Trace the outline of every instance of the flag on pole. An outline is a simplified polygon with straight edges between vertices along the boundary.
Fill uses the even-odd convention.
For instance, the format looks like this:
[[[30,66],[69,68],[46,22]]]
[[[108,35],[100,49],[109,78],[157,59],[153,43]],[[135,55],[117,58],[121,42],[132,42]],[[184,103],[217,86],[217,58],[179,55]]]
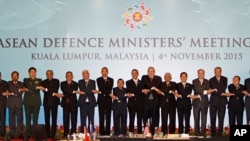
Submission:
[[[90,132],[91,140],[93,140],[93,135],[94,131],[92,121],[90,121]]]
[[[85,141],[91,141],[89,140],[88,131],[86,127],[85,128],[84,126],[84,131]]]

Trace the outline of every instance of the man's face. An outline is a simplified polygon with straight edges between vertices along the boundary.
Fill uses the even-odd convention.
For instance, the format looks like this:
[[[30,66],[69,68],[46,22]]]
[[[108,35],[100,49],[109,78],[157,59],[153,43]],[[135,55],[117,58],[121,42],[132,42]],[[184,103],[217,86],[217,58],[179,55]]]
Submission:
[[[153,68],[149,68],[148,71],[148,76],[151,78],[153,78],[155,74],[155,70]]]
[[[32,78],[36,78],[36,71],[33,69],[32,68],[29,72],[29,77]]]
[[[106,69],[102,69],[101,73],[103,77],[107,77],[108,73],[108,70]]]
[[[117,87],[120,88],[122,88],[124,86],[124,82],[121,80],[120,79],[117,83]]]
[[[233,79],[233,83],[236,87],[237,86],[240,84],[240,81],[238,77],[234,77]]]
[[[72,81],[73,79],[73,74],[71,73],[67,73],[66,76],[66,80],[68,81]]]
[[[52,78],[53,80],[53,73],[50,71],[49,70],[46,74],[47,79],[51,80]]]
[[[88,71],[84,71],[82,74],[84,80],[88,80],[89,78],[89,72]]]
[[[187,80],[187,75],[185,74],[183,74],[180,76],[181,82],[186,82]]]
[[[220,77],[221,75],[221,69],[218,68],[214,70],[215,75],[216,77]]]
[[[205,75],[203,70],[199,70],[198,73],[198,78],[200,79],[204,79],[204,77]]]
[[[20,76],[16,73],[13,73],[11,77],[12,77],[12,81],[18,81],[19,77]]]
[[[131,74],[133,79],[137,79],[139,74],[138,75],[138,71],[134,71],[136,70],[132,71],[132,73]]]
[[[172,79],[170,74],[166,74],[165,76],[165,80],[166,82],[170,82],[171,80]]]

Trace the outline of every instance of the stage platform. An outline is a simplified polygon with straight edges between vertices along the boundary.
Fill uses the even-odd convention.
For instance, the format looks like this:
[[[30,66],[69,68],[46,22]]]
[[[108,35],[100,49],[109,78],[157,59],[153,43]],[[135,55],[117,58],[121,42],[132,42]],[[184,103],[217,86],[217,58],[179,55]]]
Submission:
[[[110,136],[101,136],[97,137],[97,140],[102,141],[229,141],[229,136],[222,136],[206,137],[194,136],[184,137],[180,137],[182,136],[177,134],[173,134],[165,137],[160,138],[160,137],[147,138],[142,136],[126,137]]]

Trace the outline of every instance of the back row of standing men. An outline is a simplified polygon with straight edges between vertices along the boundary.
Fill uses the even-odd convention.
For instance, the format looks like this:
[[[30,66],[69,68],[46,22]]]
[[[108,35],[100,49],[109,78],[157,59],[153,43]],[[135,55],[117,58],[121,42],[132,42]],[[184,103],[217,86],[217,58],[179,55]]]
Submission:
[[[189,133],[191,109],[193,105],[194,125],[194,130],[196,135],[205,135],[208,107],[210,108],[211,135],[220,135],[223,131],[223,126],[227,102],[229,110],[229,124],[243,124],[244,101],[246,110],[247,122],[250,121],[250,79],[246,79],[244,85],[240,84],[240,76],[234,76],[232,84],[228,85],[227,77],[221,75],[222,70],[220,66],[214,69],[215,76],[208,80],[204,77],[206,72],[202,69],[197,70],[198,77],[190,83],[187,82],[188,73],[184,72],[180,72],[180,82],[178,83],[172,81],[171,73],[166,72],[163,82],[160,76],[155,75],[155,71],[154,67],[148,67],[148,75],[143,75],[141,79],[138,78],[139,74],[138,69],[132,69],[131,74],[132,78],[126,82],[122,79],[118,79],[117,86],[114,86],[114,79],[108,76],[108,68],[104,66],[101,70],[101,76],[95,80],[89,78],[89,70],[83,70],[82,74],[83,78],[76,83],[73,79],[73,73],[70,71],[66,72],[66,80],[61,82],[57,79],[53,77],[53,71],[49,69],[46,73],[47,79],[43,80],[36,77],[36,68],[32,67],[28,69],[29,74],[29,78],[24,78],[23,82],[18,81],[19,74],[16,70],[11,73],[12,80],[7,82],[1,79],[1,72],[0,75],[0,130],[1,136],[5,136],[5,127],[6,105],[9,109],[9,121],[11,130],[21,133],[23,129],[23,114],[22,103],[24,106],[26,121],[26,132],[30,133],[31,120],[34,124],[38,124],[38,119],[41,102],[40,90],[44,91],[44,97],[43,102],[45,118],[45,126],[48,136],[54,137],[56,132],[58,106],[60,103],[63,108],[63,116],[64,136],[76,132],[77,117],[78,105],[80,109],[81,132],[84,132],[84,126],[90,126],[90,122],[86,123],[87,121],[91,121],[94,127],[94,109],[98,104],[100,135],[110,135],[111,112],[113,109],[114,131],[114,135],[125,135],[127,123],[127,108],[129,113],[129,132],[134,132],[134,125],[135,117],[137,117],[137,123],[138,133],[142,133],[142,127],[149,123],[151,133],[154,134],[155,127],[159,127],[159,108],[161,108],[162,130],[164,134],[175,132],[176,120],[176,108],[178,115],[178,133]],[[216,134],[216,122],[217,118],[219,123],[219,129]],[[97,102],[94,94],[98,95]],[[76,94],[80,94],[78,100]],[[207,94],[211,94],[210,100]],[[50,117],[53,121],[50,125]],[[58,92],[61,87],[62,93]],[[69,125],[71,122],[71,130]],[[228,92],[225,91],[228,87]],[[98,91],[96,87],[97,82]],[[227,97],[229,97],[229,104]]]

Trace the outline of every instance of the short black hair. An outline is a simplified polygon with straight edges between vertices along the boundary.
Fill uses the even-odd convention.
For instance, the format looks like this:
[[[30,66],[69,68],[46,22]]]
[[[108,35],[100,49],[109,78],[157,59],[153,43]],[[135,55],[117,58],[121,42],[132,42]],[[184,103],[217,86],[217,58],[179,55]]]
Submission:
[[[181,72],[180,74],[180,78],[182,75],[186,75],[187,78],[188,74],[185,72]]]
[[[121,78],[120,77],[117,81],[117,84],[120,80],[121,81],[124,83],[124,80]]]
[[[36,72],[37,71],[35,67],[30,67],[28,70],[29,73],[32,69],[33,70]]]
[[[16,74],[19,76],[19,72],[15,71],[14,70],[11,74],[12,77],[15,73]]]

